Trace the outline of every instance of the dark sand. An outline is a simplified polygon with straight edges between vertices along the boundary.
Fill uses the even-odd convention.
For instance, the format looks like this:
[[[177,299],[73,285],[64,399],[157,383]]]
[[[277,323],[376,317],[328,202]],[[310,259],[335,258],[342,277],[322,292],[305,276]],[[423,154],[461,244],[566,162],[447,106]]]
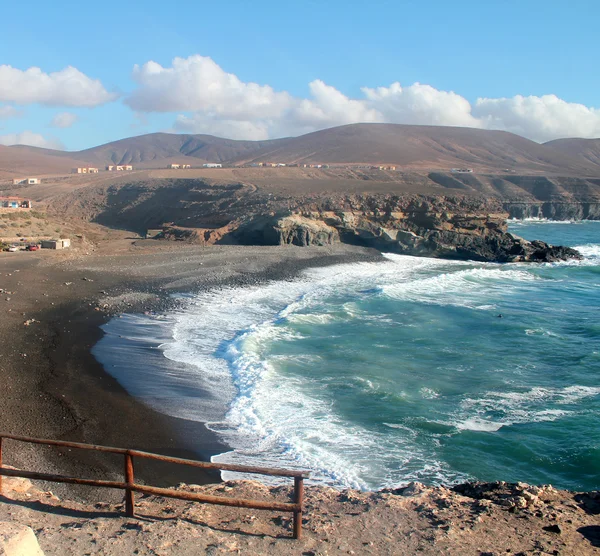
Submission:
[[[122,240],[103,244],[93,252],[82,246],[69,252],[0,253],[0,410],[0,430],[5,433],[123,447],[206,460],[227,448],[202,423],[169,417],[154,411],[132,398],[102,367],[89,351],[103,334],[99,326],[118,313],[166,309],[174,303],[168,294],[175,292],[191,292],[226,284],[247,284],[292,277],[304,268],[363,260],[377,260],[382,257],[374,251],[348,246],[320,248],[274,247],[202,247],[166,242]],[[121,479],[123,466],[119,456],[76,450],[59,450],[5,440],[4,462],[21,468],[84,477]],[[137,462],[136,478],[160,486],[219,481],[219,475],[178,466]],[[84,487],[66,487],[53,484],[48,487],[61,494],[69,489],[69,496],[93,500],[120,497],[121,493],[98,492]]]

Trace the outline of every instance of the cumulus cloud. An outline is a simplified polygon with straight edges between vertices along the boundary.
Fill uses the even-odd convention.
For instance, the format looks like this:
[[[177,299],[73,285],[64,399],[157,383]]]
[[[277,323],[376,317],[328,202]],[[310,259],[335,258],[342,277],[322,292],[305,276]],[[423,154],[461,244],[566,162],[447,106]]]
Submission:
[[[68,112],[62,112],[56,114],[53,118],[50,124],[51,127],[62,128],[69,128],[78,120],[78,116],[76,114]]]
[[[92,107],[101,105],[115,100],[118,95],[108,92],[99,80],[94,80],[75,68],[70,66],[57,72],[49,73],[44,73],[40,68],[32,67],[26,70],[22,70],[6,65],[0,65],[0,102],[10,102],[23,105],[36,103],[48,106],[63,106]]]
[[[138,88],[124,101],[137,112],[180,112],[174,126],[175,130],[196,133],[207,133],[241,139],[263,139],[304,133],[333,126],[361,122],[378,122],[429,125],[460,126],[511,131],[538,141],[544,141],[559,137],[600,137],[600,110],[565,101],[553,95],[491,99],[482,97],[473,104],[456,92],[439,90],[427,84],[416,83],[404,87],[396,81],[387,87],[363,88],[361,98],[351,98],[319,79],[309,83],[309,98],[296,97],[285,91],[277,91],[268,85],[241,81],[236,75],[226,72],[210,58],[197,55],[187,58],[175,58],[169,68],[152,61],[134,67],[133,76]]]
[[[23,114],[23,112],[10,105],[4,105],[0,107],[0,119],[5,119],[21,117]]]
[[[217,117],[200,113],[196,113],[191,116],[179,115],[176,120],[174,127],[175,131],[191,133],[199,133],[232,138],[251,140],[264,140],[270,137],[269,124],[259,121],[222,119]]]
[[[418,83],[403,88],[397,81],[388,87],[368,88],[362,89],[369,104],[377,108],[383,115],[386,122],[424,125],[463,126],[468,127],[481,127],[480,123],[471,113],[471,105],[465,98],[453,92],[441,91],[431,86]]]
[[[12,134],[0,135],[0,145],[8,146],[13,145],[26,145],[44,148],[63,150],[65,148],[57,138],[46,138],[39,134],[29,131],[23,131],[23,132]]]
[[[244,83],[233,74],[227,73],[210,58],[197,55],[186,58],[174,58],[172,68],[165,68],[153,61],[148,62],[142,66],[134,65],[133,78],[140,86],[125,102],[135,110],[145,112],[200,111],[235,120],[246,120],[260,118],[276,118],[281,116],[288,106],[291,98],[287,92],[276,92],[269,86],[262,86],[255,83]]]
[[[507,130],[539,141],[546,141],[562,137],[600,137],[600,109],[587,107],[581,104],[567,102],[554,95],[534,96],[525,97],[518,95],[511,98],[500,98],[496,99],[484,98],[478,99],[473,110],[474,114],[479,117],[486,128]]]

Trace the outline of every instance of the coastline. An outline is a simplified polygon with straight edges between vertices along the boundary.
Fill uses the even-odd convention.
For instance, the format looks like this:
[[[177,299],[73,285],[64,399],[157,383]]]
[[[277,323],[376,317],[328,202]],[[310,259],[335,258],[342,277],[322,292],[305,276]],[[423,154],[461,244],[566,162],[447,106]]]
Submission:
[[[257,283],[292,278],[305,268],[364,260],[379,260],[382,255],[371,250],[346,246],[330,248],[262,247],[201,247],[145,241],[123,241],[117,245],[103,246],[94,254],[69,254],[58,260],[49,253],[23,254],[0,258],[0,283],[4,313],[9,317],[1,323],[0,363],[6,386],[0,394],[2,430],[9,433],[131,448],[205,460],[228,449],[203,424],[160,414],[129,395],[92,355],[91,349],[103,335],[100,325],[122,312],[164,311],[176,303],[170,294],[195,291],[226,285]],[[94,452],[69,453],[67,457],[59,451],[7,441],[5,463],[29,469],[75,476],[114,479],[122,475],[122,462]],[[136,467],[136,476],[159,486],[186,483],[204,483],[220,481],[219,475],[186,468],[144,463]],[[111,494],[81,487],[72,488],[54,484],[50,487],[61,495],[67,491],[70,497],[102,500]]]

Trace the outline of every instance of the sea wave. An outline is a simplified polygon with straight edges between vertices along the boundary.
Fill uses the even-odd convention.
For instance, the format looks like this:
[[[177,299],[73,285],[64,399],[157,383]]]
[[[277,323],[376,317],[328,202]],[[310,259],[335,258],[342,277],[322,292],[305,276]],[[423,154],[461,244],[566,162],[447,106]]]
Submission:
[[[430,277],[423,277],[410,281],[391,284],[382,286],[382,292],[391,298],[406,301],[414,301],[442,305],[451,305],[467,307],[474,309],[487,310],[496,306],[491,302],[494,292],[502,297],[522,283],[527,283],[542,279],[525,269],[517,269],[488,263],[486,266],[441,273]]]
[[[459,414],[453,424],[458,428],[473,430],[468,424],[484,423],[491,428],[497,425],[498,429],[503,426],[554,421],[572,414],[580,409],[577,405],[584,399],[600,395],[600,387],[574,385],[562,388],[535,387],[525,391],[502,392],[494,391],[488,392],[479,398],[467,398],[461,402]]]

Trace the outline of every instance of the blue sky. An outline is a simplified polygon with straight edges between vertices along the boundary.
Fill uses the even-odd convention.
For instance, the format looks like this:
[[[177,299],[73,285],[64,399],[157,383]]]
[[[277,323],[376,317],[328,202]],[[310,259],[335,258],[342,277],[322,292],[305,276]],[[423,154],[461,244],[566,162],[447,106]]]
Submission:
[[[266,1],[178,2],[117,2],[112,0],[92,4],[58,0],[53,3],[35,0],[2,6],[4,24],[0,44],[0,72],[0,143],[27,142],[76,150],[128,136],[163,130],[224,135],[236,138],[260,139],[301,133],[333,125],[363,121],[469,126],[512,131],[542,142],[560,136],[600,137],[600,114],[597,27],[600,16],[600,2],[589,0],[558,2],[533,0],[445,1],[431,0],[350,2],[309,0],[293,3]],[[78,70],[77,76],[52,76],[70,66]],[[31,67],[40,68],[42,76],[21,75]],[[143,66],[152,60],[160,66]],[[141,68],[134,77],[134,64]]]

